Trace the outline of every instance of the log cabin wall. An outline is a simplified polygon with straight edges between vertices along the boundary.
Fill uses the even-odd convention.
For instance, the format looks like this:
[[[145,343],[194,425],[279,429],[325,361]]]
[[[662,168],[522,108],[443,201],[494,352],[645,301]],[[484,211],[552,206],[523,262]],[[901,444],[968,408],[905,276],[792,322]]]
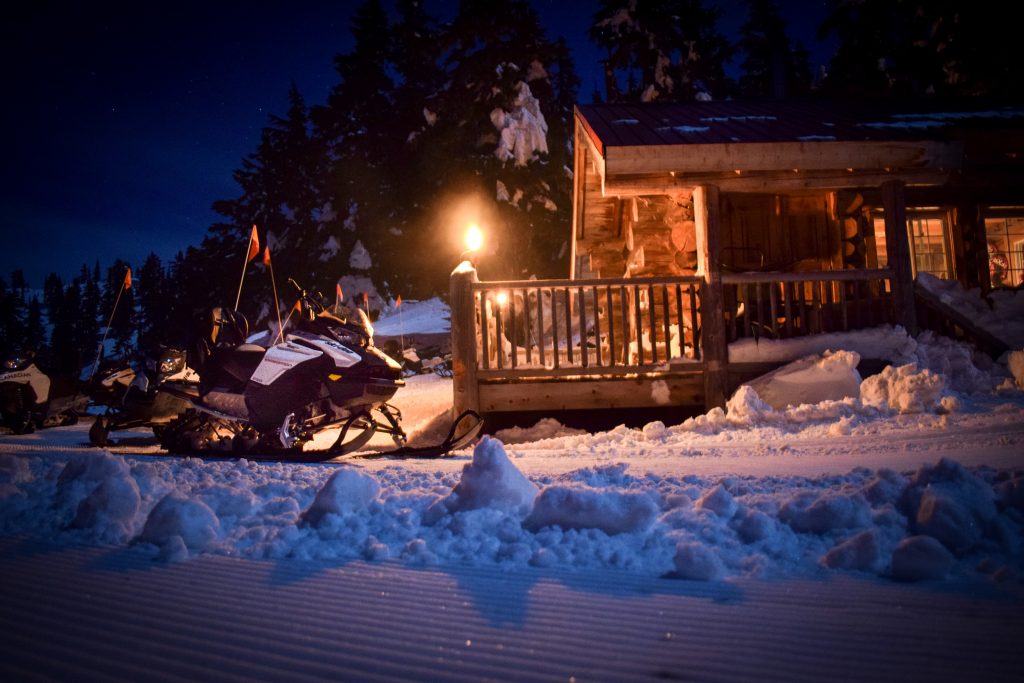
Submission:
[[[735,272],[781,270],[839,270],[843,268],[842,226],[835,213],[836,199],[834,193],[824,192],[811,194],[778,194],[722,193],[722,257],[724,270]]]

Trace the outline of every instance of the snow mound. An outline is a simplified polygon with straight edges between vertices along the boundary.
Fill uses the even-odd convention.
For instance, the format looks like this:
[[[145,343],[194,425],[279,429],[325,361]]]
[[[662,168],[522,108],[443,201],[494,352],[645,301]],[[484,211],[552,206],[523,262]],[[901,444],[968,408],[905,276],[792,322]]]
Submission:
[[[141,506],[141,495],[136,481],[129,477],[111,477],[104,480],[78,505],[75,517],[70,524],[70,528],[90,530],[96,539],[105,543],[123,543],[134,535],[136,518]]]
[[[867,527],[871,524],[871,509],[865,498],[859,495],[843,495],[825,494],[819,495],[809,492],[800,492],[785,502],[779,510],[779,518],[797,532],[822,534],[837,529],[843,529]]]
[[[1014,378],[1017,387],[1024,388],[1024,350],[1019,350],[1008,353],[1007,360],[1008,367]]]
[[[869,529],[839,543],[829,550],[822,558],[822,565],[832,569],[842,569],[872,572],[878,571],[882,563],[881,549],[878,532],[874,529]]]
[[[995,502],[996,494],[990,485],[965,469],[962,465],[952,460],[942,459],[934,466],[922,466],[911,479],[901,501],[901,505],[911,524],[911,529],[917,533],[933,537],[954,553],[962,554],[976,546],[986,533],[998,514]]]
[[[567,427],[554,418],[542,418],[534,426],[526,428],[520,427],[513,427],[497,431],[493,436],[506,444],[528,443],[569,436],[587,434],[586,430]]]
[[[865,379],[860,388],[860,399],[865,405],[883,409],[890,409],[903,414],[933,412],[939,408],[945,386],[944,377],[926,369],[919,369],[916,365],[907,364],[898,367],[888,366],[880,373]]]
[[[202,501],[184,496],[180,492],[174,491],[162,498],[149,514],[138,540],[155,545],[166,550],[171,549],[176,557],[181,545],[190,550],[202,550],[207,548],[217,539],[220,529],[220,521],[214,512]]]
[[[708,547],[696,542],[682,542],[677,545],[673,561],[675,570],[669,577],[700,581],[708,581],[720,578],[724,572],[723,564],[716,554]]]
[[[858,396],[862,378],[856,369],[861,357],[854,351],[835,351],[827,350],[823,354],[807,356],[748,382],[749,386],[755,390],[760,399],[778,411],[792,405],[815,404],[828,400],[837,400]]]
[[[460,480],[449,495],[439,501],[429,509],[427,515],[428,523],[435,522],[446,513],[451,513],[482,508],[492,508],[511,512],[522,517],[528,513],[538,492],[538,487],[523,475],[509,459],[501,441],[485,435],[475,447],[472,462],[464,466]]]
[[[119,504],[109,498],[121,493],[131,496],[132,485],[126,483],[132,479],[130,468],[123,457],[116,456],[106,451],[77,453],[71,456],[58,477],[56,487],[57,504],[63,515],[73,516],[76,523],[83,526],[105,526],[103,509],[107,509],[115,516],[121,516],[113,510]],[[122,481],[122,486],[110,484],[100,494],[95,491],[103,482]],[[134,495],[138,504],[138,490],[136,485]],[[84,503],[86,510],[79,510]],[[98,529],[102,536],[104,529]]]
[[[543,489],[534,503],[533,510],[523,523],[526,528],[536,531],[546,527],[556,526],[564,530],[598,529],[610,535],[644,531],[653,523],[659,512],[658,506],[650,496],[645,493],[633,492],[605,491],[584,487],[572,487],[555,485]]]
[[[318,492],[311,506],[302,516],[302,521],[308,525],[316,527],[330,514],[342,515],[366,509],[376,498],[379,492],[379,486],[376,480],[370,475],[351,468],[343,468],[334,473]]]
[[[746,338],[729,344],[729,362],[783,362],[795,360],[814,354],[823,354],[829,350],[840,349],[856,352],[863,358],[879,359],[897,363],[906,363],[913,359],[918,343],[900,326],[895,327],[884,325],[873,329],[803,336],[790,339],[756,339]]]
[[[933,538],[928,536],[914,536],[902,540],[893,551],[892,560],[892,578],[903,581],[936,580],[945,578],[953,564],[953,557],[943,545]]]
[[[6,453],[0,454],[0,484],[8,483],[15,484],[19,484],[31,481],[33,478],[27,459]]]

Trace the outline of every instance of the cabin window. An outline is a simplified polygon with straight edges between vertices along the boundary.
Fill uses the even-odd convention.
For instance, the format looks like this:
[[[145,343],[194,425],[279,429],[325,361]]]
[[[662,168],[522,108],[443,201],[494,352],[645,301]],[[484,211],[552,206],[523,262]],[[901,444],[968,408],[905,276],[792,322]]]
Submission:
[[[921,272],[928,273],[942,279],[952,279],[953,273],[948,222],[946,215],[935,211],[908,211],[907,226],[914,276]],[[874,233],[877,256],[877,267],[882,268],[888,266],[884,222],[884,217],[879,213],[874,218]]]
[[[1024,212],[1017,216],[985,217],[985,230],[988,242],[988,257],[991,287],[1016,287],[1024,284]]]

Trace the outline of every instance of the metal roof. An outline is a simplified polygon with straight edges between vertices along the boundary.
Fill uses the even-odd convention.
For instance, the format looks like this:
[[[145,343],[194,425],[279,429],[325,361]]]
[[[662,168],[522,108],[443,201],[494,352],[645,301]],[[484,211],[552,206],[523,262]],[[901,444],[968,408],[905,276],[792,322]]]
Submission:
[[[665,145],[764,143],[790,142],[953,140],[965,129],[1024,128],[1024,105],[991,105],[977,101],[957,102],[907,102],[871,101],[838,102],[754,102],[723,101],[711,102],[612,104],[577,105],[577,111],[585,129],[600,154],[604,155],[606,147]]]

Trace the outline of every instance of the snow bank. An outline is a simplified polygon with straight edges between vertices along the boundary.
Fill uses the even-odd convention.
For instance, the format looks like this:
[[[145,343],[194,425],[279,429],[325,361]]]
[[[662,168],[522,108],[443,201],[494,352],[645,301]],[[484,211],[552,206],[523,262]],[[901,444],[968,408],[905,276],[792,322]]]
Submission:
[[[860,398],[865,405],[882,408],[888,408],[903,413],[934,412],[939,405],[945,386],[944,377],[927,370],[919,370],[916,366],[908,364],[895,368],[889,365],[879,374],[866,379],[860,387]]]
[[[399,307],[393,302],[382,312],[381,316],[374,324],[375,336],[395,336],[416,334],[445,333],[450,332],[450,312],[448,306],[440,299],[436,297],[428,300],[418,301],[406,301]]]
[[[538,491],[537,487],[526,478],[510,461],[501,442],[485,435],[475,447],[472,462],[464,466],[461,479],[449,495],[440,501],[428,511],[428,519],[436,520],[443,511],[450,513],[487,507],[510,511],[522,516],[528,512]]]
[[[1002,289],[991,291],[987,297],[982,297],[978,289],[964,290],[958,281],[940,279],[928,273],[919,273],[916,279],[917,284],[925,288],[942,301],[965,315],[978,325],[1013,349],[1024,349],[1024,290]]]
[[[916,363],[924,357],[914,348],[914,361],[865,379],[851,397],[854,353],[832,353],[801,361],[761,384],[786,407],[773,408],[749,385],[738,390],[726,407],[670,427],[661,422],[591,434],[566,429],[551,419],[507,435],[532,440],[512,447],[495,438],[483,438],[472,452],[437,461],[357,461],[311,465],[112,454],[109,450],[83,449],[84,424],[0,442],[0,531],[7,535],[45,538],[49,542],[116,546],[162,561],[184,561],[204,553],[244,558],[387,561],[413,565],[474,565],[622,571],[687,580],[728,580],[740,576],[825,576],[838,570],[900,580],[959,578],[995,581],[1024,574],[1024,471],[965,466],[950,456],[971,454],[979,442],[1013,447],[1024,418],[1024,391],[963,394],[952,405],[948,377]],[[809,449],[818,465],[837,454],[886,464],[821,474],[800,462],[795,474],[777,472],[773,460],[792,447]],[[447,405],[452,384],[431,377],[409,383],[417,405]],[[798,404],[808,384],[841,386],[843,398]],[[737,475],[699,476],[724,453],[731,453]],[[996,379],[1002,367],[975,368],[980,378]]]
[[[816,404],[826,400],[840,400],[850,397],[857,397],[860,393],[861,377],[856,368],[860,360],[860,355],[852,351],[835,351],[827,350],[821,355],[811,355],[791,363],[748,383],[762,401],[776,409],[783,409],[791,405]]]

